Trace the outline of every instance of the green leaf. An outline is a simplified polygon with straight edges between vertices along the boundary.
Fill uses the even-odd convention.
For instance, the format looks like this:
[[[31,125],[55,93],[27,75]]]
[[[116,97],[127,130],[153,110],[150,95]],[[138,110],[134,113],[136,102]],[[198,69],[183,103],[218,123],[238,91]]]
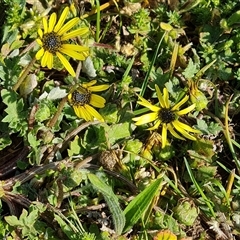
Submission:
[[[240,10],[238,10],[238,11],[234,13],[228,18],[227,22],[229,27],[230,27],[235,24],[239,24],[240,22]]]
[[[44,103],[40,103],[38,106],[38,109],[35,115],[35,117],[36,121],[41,122],[42,122],[50,118],[51,114],[51,112],[48,105],[47,106],[45,102],[42,102]]]
[[[24,218],[22,219],[25,224],[29,226],[33,225],[37,220],[39,216],[39,212],[38,209],[33,209],[35,210],[32,210],[29,214],[27,218]]]
[[[68,155],[69,157],[74,155],[78,155],[80,152],[80,145],[79,136],[77,136],[79,135],[75,136],[74,140],[70,142],[70,149],[66,150],[68,151]]]
[[[133,199],[125,209],[124,212],[126,218],[126,222],[125,226],[124,231],[125,232],[131,229],[134,224],[141,218],[152,202],[154,198],[161,188],[162,187],[161,183],[163,179],[159,178],[150,185],[142,192]]]
[[[185,70],[184,69],[183,76],[187,79],[192,79],[198,71],[198,70],[195,63],[193,63],[192,59],[190,59],[188,65]]]
[[[120,207],[119,204],[118,199],[110,187],[104,183],[101,179],[100,179],[95,175],[90,173],[89,172],[88,177],[90,181],[97,190],[101,192],[104,198],[107,203],[110,210],[111,211],[114,224],[116,233],[119,235],[122,233],[125,223],[125,218],[123,212]]]
[[[32,132],[29,132],[27,136],[28,140],[29,143],[32,148],[37,149],[38,148],[40,144],[40,140],[37,140],[36,134],[35,136]]]
[[[11,50],[18,49],[23,45],[24,41],[25,40],[17,40],[19,39],[15,40],[11,45],[11,49],[10,47]]]
[[[206,161],[211,163],[212,162],[212,158],[215,156],[215,152],[213,148],[214,144],[214,141],[212,140],[201,138],[203,139],[198,139],[198,140],[193,142],[192,147],[193,145],[193,152],[194,152],[199,155],[200,158],[201,156],[201,159],[205,159]],[[191,151],[190,149],[189,151]],[[204,163],[203,165],[205,165]]]
[[[135,140],[131,139],[132,140],[127,141],[125,148],[125,150],[126,150],[133,153],[137,154],[141,151],[143,143],[140,140],[136,139]]]
[[[89,127],[85,133],[84,138],[84,140],[82,144],[87,150],[92,151],[92,150],[97,148],[101,150],[104,149],[104,151],[107,147],[106,131],[104,127],[101,125],[97,125],[99,126],[95,126]]]
[[[2,122],[6,122],[11,129],[13,129],[14,133],[20,131],[22,135],[27,129],[27,123],[28,115],[26,110],[25,109],[23,98],[18,100],[18,96],[16,92],[12,91],[9,91],[3,88],[1,92],[2,100],[7,106],[4,111],[8,114],[2,119]]]
[[[39,146],[40,146],[40,140],[38,140],[36,134],[35,134],[31,132],[29,132],[27,136],[27,139],[32,149],[32,153],[31,154],[33,160],[34,158],[34,162],[32,163],[39,165],[41,161],[41,157],[39,156],[41,156],[40,152],[41,150]]]
[[[197,119],[197,126],[199,130],[203,133],[208,134],[218,135],[221,130],[222,132],[222,127],[217,123],[212,122],[208,123],[202,119]]]
[[[22,213],[20,216],[19,220],[24,223],[27,218],[28,212],[25,208],[24,210],[23,208]]]
[[[9,225],[14,226],[19,226],[17,227],[22,226],[21,220],[20,222],[16,216],[7,216],[3,218],[5,219],[5,220]]]
[[[2,99],[5,104],[7,105],[15,102],[16,100],[17,102],[18,96],[17,98],[17,93],[13,92],[14,91],[9,91],[6,89],[2,89],[1,92]]]
[[[49,93],[47,97],[48,100],[53,100],[60,99],[64,97],[68,94],[65,89],[61,89],[58,87],[56,87],[52,89]]]
[[[6,135],[2,137],[0,137],[0,150],[2,150],[6,147],[10,145],[11,145],[12,141],[9,135],[6,136]]]
[[[118,140],[123,139],[124,139],[131,136],[130,127],[130,123],[126,122],[124,123],[112,125],[110,127],[106,125],[104,126],[105,128],[106,133],[109,143],[112,145],[118,141]]]
[[[107,103],[105,107],[99,110],[100,114],[104,117],[104,120],[108,123],[116,123],[118,118],[118,112],[117,105],[115,105],[117,104]]]

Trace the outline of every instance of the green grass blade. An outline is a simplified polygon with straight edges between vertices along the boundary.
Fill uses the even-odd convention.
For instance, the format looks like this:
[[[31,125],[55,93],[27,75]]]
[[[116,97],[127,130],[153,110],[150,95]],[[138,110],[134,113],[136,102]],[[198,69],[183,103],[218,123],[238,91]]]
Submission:
[[[125,209],[124,212],[126,219],[126,224],[124,229],[124,233],[125,232],[132,228],[132,227],[143,215],[150,205],[152,201],[162,186],[161,184],[162,180],[163,179],[157,179],[142,192],[133,199]]]
[[[233,139],[231,139],[232,143],[238,148],[240,149],[240,144],[238,143]]]
[[[133,56],[128,66],[123,75],[122,82],[124,82],[128,76],[132,68],[135,58],[135,56]]]
[[[228,100],[225,107],[226,107],[225,112],[225,127],[224,134],[226,139],[229,146],[230,151],[234,159],[234,161],[237,167],[238,173],[239,175],[240,173],[240,162],[238,157],[235,151],[231,137],[231,134],[230,133],[228,119],[229,119],[228,112],[229,106],[232,96],[228,99]]]
[[[206,196],[199,185],[198,184],[194,177],[192,172],[190,166],[187,161],[185,157],[184,160],[184,161],[189,175],[193,183],[200,194],[208,207],[213,217],[215,217],[215,213],[210,201]]]
[[[156,60],[159,50],[159,49],[164,38],[166,34],[166,32],[165,32],[159,42],[156,49],[152,60],[148,71],[145,77],[143,84],[141,88],[140,94],[138,95],[142,96],[144,95],[148,82],[149,76],[151,72],[153,66]]]
[[[72,227],[73,225],[75,229],[75,226],[73,224],[69,225],[69,221],[68,223],[63,220],[63,218],[62,218],[56,214],[54,214],[54,218],[58,223],[60,226],[62,230],[67,236],[69,240],[75,240],[78,238],[76,237],[82,234],[78,233],[77,234],[77,230],[74,231]]]
[[[119,205],[118,199],[110,187],[104,183],[101,179],[100,179],[95,175],[90,173],[89,172],[88,177],[90,181],[97,190],[101,192],[104,198],[107,203],[111,213],[112,213],[112,216],[114,224],[116,234],[120,235],[122,233],[125,223],[125,217]]]

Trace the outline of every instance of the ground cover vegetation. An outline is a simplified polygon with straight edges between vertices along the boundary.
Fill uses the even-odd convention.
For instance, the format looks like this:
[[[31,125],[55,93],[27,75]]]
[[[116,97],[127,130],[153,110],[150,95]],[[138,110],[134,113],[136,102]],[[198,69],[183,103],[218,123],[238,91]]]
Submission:
[[[239,158],[240,78],[239,62],[240,48],[240,2],[229,0],[171,0],[167,1],[147,0],[74,1],[0,0],[0,99],[0,239],[68,239],[72,240],[145,239],[162,240],[219,239],[240,239],[240,162]]]

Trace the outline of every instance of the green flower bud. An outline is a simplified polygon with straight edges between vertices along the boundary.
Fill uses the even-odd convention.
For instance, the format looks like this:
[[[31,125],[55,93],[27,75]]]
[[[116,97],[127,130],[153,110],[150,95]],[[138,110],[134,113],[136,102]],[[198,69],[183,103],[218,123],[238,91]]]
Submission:
[[[172,145],[168,143],[167,144],[163,149],[158,145],[154,145],[153,150],[153,152],[157,159],[164,161],[167,161],[175,156],[175,151]]]
[[[208,103],[208,101],[206,97],[201,91],[197,89],[197,90],[193,92],[195,93],[191,93],[190,91],[190,98],[191,102],[196,104],[196,109],[197,111],[201,111],[202,109],[206,108],[206,107]]]
[[[194,108],[198,111],[202,111],[201,110],[207,107],[208,101],[206,97],[203,92],[200,91],[197,86],[197,83],[193,81],[191,81],[189,82],[190,90],[190,98],[191,102],[196,104],[196,108]]]
[[[188,199],[184,199],[179,202],[179,205],[174,208],[173,207],[174,216],[179,222],[187,226],[192,226],[197,217],[199,212],[197,207]]]

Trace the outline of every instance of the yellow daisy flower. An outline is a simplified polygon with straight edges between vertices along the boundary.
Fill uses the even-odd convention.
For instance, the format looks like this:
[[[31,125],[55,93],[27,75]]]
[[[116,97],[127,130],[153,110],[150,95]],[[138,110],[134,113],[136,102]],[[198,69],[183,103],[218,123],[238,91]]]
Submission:
[[[66,69],[72,76],[76,75],[72,67],[67,59],[63,54],[65,54],[77,60],[84,61],[88,55],[89,48],[85,46],[76,45],[67,43],[66,41],[72,38],[86,34],[90,30],[87,28],[81,28],[68,32],[71,29],[78,23],[80,19],[76,17],[64,24],[65,21],[69,12],[69,7],[66,7],[63,11],[58,21],[57,20],[57,16],[55,12],[50,15],[49,21],[44,17],[42,21],[43,23],[43,30],[38,28],[38,32],[39,38],[35,41],[42,47],[36,54],[36,59],[39,60],[41,59],[41,67],[47,67],[52,70],[53,64],[53,57],[56,55],[60,60],[63,65]]]
[[[192,128],[186,124],[179,121],[178,118],[183,115],[188,113],[194,109],[196,105],[194,104],[184,109],[180,110],[180,107],[185,103],[186,103],[189,98],[187,95],[178,103],[172,107],[170,105],[169,98],[169,94],[166,88],[163,89],[163,96],[157,84],[155,86],[160,106],[153,105],[139,95],[140,101],[137,103],[150,109],[152,113],[145,114],[139,117],[132,118],[136,121],[135,125],[142,125],[147,123],[154,122],[154,126],[147,129],[150,130],[158,129],[161,124],[162,126],[162,148],[166,147],[167,141],[167,130],[169,130],[172,135],[177,138],[183,140],[186,138],[192,140],[196,140],[196,138],[188,133],[201,133],[200,131]],[[183,136],[181,136],[173,129],[176,129]]]
[[[78,88],[73,88],[68,95],[68,100],[70,104],[73,108],[77,116],[86,120],[87,121],[93,121],[95,117],[98,120],[103,122],[104,121],[103,117],[92,107],[100,108],[104,108],[106,100],[102,97],[91,92],[100,92],[108,89],[110,85],[106,84],[95,86],[93,85],[95,85],[97,81],[93,80],[88,83],[82,84],[77,87]]]

